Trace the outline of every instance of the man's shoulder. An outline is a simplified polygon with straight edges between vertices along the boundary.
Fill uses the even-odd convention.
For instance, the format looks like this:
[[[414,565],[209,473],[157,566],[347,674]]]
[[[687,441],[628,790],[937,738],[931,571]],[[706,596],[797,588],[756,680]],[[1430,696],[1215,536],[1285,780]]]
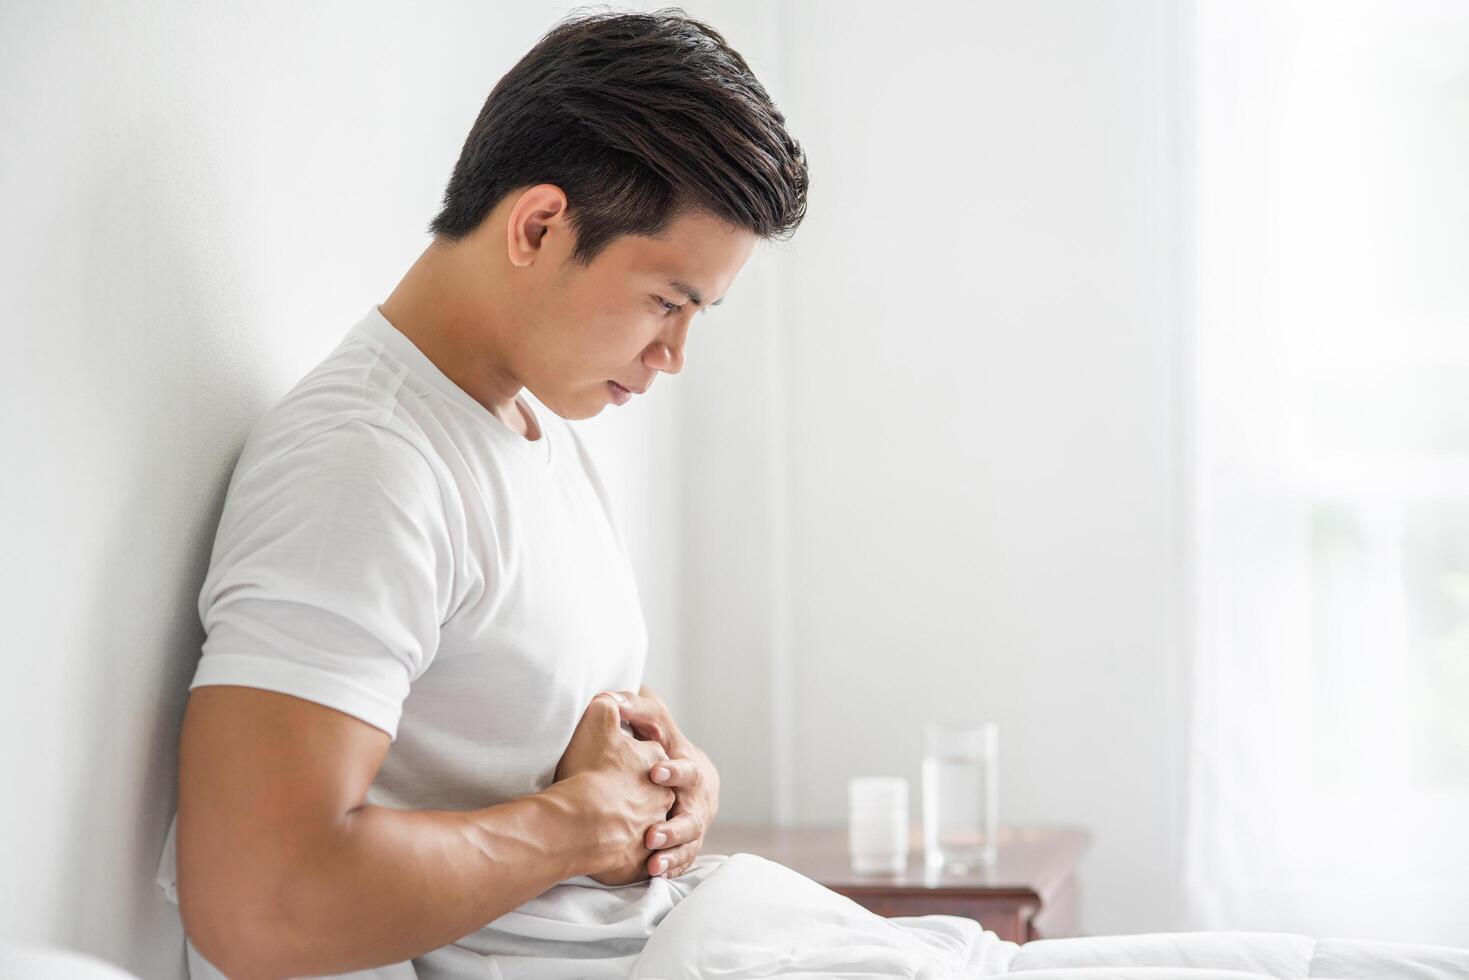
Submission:
[[[297,381],[259,421],[257,428],[327,425],[351,419],[380,424],[402,415],[402,402],[416,395],[407,389],[407,374],[372,345],[350,334],[338,346]]]
[[[422,397],[405,389],[404,375],[368,347],[346,340],[309,371],[253,424],[248,434],[237,466],[249,468],[289,457],[301,465],[316,457],[327,463],[346,454],[385,466],[414,464],[415,457],[432,466],[433,449],[410,404]]]

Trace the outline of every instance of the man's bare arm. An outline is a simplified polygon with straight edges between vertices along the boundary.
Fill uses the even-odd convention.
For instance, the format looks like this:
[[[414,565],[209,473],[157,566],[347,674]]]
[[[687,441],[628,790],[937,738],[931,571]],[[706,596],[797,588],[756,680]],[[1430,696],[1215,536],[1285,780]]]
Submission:
[[[363,804],[366,794],[389,748],[388,734],[349,715],[299,698],[248,687],[220,685],[197,688],[188,699],[181,738],[178,831],[179,900],[185,929],[200,954],[236,980],[348,972],[406,960],[460,938],[569,877],[603,871],[607,859],[585,804],[593,774],[574,775],[535,794],[476,811],[405,811]]]

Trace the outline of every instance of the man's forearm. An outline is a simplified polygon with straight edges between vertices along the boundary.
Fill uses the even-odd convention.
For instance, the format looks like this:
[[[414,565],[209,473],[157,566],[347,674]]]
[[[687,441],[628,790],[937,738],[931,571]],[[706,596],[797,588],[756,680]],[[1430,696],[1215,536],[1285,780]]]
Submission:
[[[346,972],[403,961],[461,938],[571,876],[601,871],[584,816],[560,782],[545,791],[477,811],[409,811],[363,805],[346,815],[333,840],[314,853],[301,855],[301,873],[283,895],[282,918],[273,931],[281,943],[265,957],[269,973],[284,977]]]

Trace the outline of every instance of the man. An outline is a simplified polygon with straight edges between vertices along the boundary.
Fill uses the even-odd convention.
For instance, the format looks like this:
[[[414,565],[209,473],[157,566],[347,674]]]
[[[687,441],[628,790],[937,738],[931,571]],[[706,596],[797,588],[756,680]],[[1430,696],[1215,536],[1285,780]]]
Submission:
[[[631,568],[601,480],[575,429],[566,424],[645,392],[660,372],[678,372],[693,316],[720,302],[759,240],[789,237],[805,214],[807,162],[762,86],[718,32],[673,10],[575,16],[554,28],[495,86],[466,141],[426,249],[395,289],[253,428],[231,480],[199,606],[207,636],[182,725],[178,810],[158,878],[179,902],[194,976],[563,977],[624,976],[657,922],[722,858],[699,855],[703,832],[718,810],[719,772],[640,682],[647,637]]]

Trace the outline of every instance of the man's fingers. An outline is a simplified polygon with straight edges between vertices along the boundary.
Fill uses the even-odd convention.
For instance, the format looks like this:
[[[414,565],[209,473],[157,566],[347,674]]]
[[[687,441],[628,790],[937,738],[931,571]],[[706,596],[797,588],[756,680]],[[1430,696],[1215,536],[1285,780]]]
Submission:
[[[653,765],[649,772],[650,778],[657,784],[673,787],[689,788],[699,785],[701,778],[700,770],[694,760],[666,758]]]
[[[667,753],[660,744],[654,741],[634,739],[633,744],[634,751],[640,755],[645,763],[644,769],[652,779],[652,770],[658,765],[668,760]],[[654,778],[653,782],[661,782]]]
[[[702,820],[690,813],[683,813],[650,826],[645,833],[645,845],[653,850],[673,848],[700,840],[705,830]]]
[[[656,852],[648,860],[646,866],[651,876],[675,877],[687,870],[696,858],[702,845],[698,842]]]
[[[666,707],[661,703],[637,693],[626,691],[615,692],[625,700],[619,704],[621,719],[631,723],[640,737],[666,744],[668,737],[672,734],[670,722]]]

